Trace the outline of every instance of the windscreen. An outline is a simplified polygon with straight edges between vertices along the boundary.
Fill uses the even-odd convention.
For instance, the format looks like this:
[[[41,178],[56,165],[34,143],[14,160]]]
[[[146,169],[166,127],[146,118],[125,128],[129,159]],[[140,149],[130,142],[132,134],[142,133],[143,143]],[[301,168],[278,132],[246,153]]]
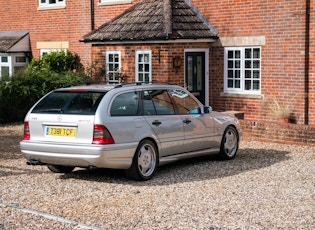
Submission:
[[[101,100],[106,92],[92,91],[85,91],[79,90],[81,91],[55,91],[49,94],[44,98],[36,105],[32,111],[32,113],[58,114],[60,113],[65,114],[75,114],[90,115],[94,115],[97,108]]]

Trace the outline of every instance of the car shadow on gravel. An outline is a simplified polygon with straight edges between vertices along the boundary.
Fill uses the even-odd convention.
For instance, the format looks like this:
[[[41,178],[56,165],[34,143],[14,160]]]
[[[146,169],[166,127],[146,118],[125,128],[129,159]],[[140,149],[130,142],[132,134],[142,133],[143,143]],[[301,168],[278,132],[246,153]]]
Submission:
[[[159,167],[157,173],[151,180],[143,182],[132,181],[127,178],[121,170],[101,169],[82,170],[80,169],[68,174],[59,175],[61,179],[75,179],[108,183],[129,184],[133,184],[136,186],[149,186],[173,184],[177,183],[208,180],[227,177],[237,175],[248,171],[257,170],[268,167],[272,165],[289,159],[288,153],[290,152],[271,149],[248,149],[239,149],[239,152],[235,159],[227,161],[221,161],[215,156],[211,156],[201,157],[180,161]]]

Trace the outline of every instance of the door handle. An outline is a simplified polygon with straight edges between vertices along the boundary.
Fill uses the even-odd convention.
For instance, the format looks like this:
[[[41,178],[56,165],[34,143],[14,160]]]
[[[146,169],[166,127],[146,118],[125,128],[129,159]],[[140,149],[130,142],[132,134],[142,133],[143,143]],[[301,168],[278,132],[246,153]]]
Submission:
[[[152,125],[158,126],[162,124],[159,120],[154,120],[152,123]]]
[[[191,123],[191,120],[187,118],[184,120],[183,119],[183,123],[187,124]]]

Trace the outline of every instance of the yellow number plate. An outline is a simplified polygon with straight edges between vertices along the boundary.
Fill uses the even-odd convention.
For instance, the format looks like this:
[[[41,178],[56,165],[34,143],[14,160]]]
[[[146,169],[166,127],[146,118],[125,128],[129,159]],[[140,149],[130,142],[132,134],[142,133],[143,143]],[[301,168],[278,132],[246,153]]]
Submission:
[[[51,136],[61,136],[74,137],[76,134],[76,129],[74,128],[55,127],[46,127],[46,135]]]

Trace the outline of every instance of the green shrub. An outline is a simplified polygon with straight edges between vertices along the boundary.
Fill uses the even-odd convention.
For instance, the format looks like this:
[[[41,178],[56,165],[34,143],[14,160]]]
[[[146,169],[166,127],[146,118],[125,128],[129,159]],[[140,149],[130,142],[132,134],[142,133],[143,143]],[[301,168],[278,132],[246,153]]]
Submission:
[[[69,85],[75,85],[82,84],[85,82],[90,82],[90,78],[84,74],[84,70],[79,61],[78,57],[70,52],[65,53],[63,52],[53,52],[53,53],[45,55],[41,60],[33,59],[25,70],[15,73],[11,78],[9,82],[2,80],[0,82],[0,123],[18,122],[23,120],[27,112],[35,102],[51,90]]]

